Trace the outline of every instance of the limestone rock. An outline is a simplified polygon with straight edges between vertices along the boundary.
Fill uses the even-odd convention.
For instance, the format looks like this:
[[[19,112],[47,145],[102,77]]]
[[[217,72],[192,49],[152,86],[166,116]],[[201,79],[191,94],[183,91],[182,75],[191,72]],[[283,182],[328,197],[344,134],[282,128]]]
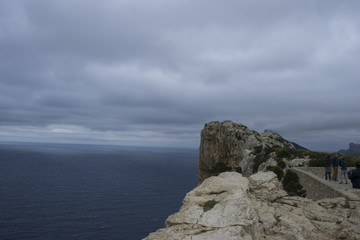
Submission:
[[[277,166],[277,161],[272,158],[268,158],[270,159],[266,160],[266,162],[261,163],[258,168],[258,171],[266,171],[267,169],[267,167],[272,166]]]
[[[228,121],[221,122],[215,121],[206,124],[201,132],[201,138],[199,156],[198,169],[199,183],[211,176],[215,176],[224,171],[234,171],[242,173],[245,176],[249,176],[254,172],[253,168],[256,157],[266,151],[266,157],[271,158],[271,149],[275,146],[281,147],[294,148],[292,144],[282,138],[278,135],[270,132],[265,132],[261,134],[247,128],[246,126]]]
[[[296,158],[289,161],[288,164],[289,167],[300,167],[307,166],[310,160],[310,158],[306,157],[308,158]]]
[[[290,197],[282,190],[275,174],[271,172],[259,172],[247,178],[236,172],[225,172],[217,176],[213,176],[205,180],[197,187],[186,195],[181,208],[179,212],[172,215],[166,220],[166,227],[150,234],[145,240],[161,239],[166,240],[209,240],[229,240],[235,240],[246,239],[250,240],[265,239],[277,239],[281,240],[296,239],[341,239],[360,240],[360,201],[349,201],[344,198],[323,199],[316,201],[299,197]],[[212,208],[205,209],[204,205],[209,201],[213,202]]]

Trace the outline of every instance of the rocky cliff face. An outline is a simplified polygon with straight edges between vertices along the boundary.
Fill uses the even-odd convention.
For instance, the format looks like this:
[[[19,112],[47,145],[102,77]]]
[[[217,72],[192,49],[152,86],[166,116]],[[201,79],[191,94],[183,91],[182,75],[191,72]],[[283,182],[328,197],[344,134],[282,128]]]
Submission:
[[[267,131],[262,134],[260,134],[247,128],[246,126],[229,121],[219,122],[216,121],[205,124],[204,128],[201,132],[201,137],[199,158],[198,167],[199,183],[211,176],[217,175],[221,172],[226,171],[236,171],[243,174],[245,176],[249,176],[260,169],[264,168],[265,164],[259,168],[260,164],[267,162],[267,165],[276,164],[270,162],[274,162],[275,149],[278,149],[282,147],[294,149],[294,146],[277,134]]]
[[[360,144],[350,143],[349,145],[349,149],[347,150],[342,150],[338,151],[338,153],[346,155],[349,155],[360,156]]]
[[[237,240],[244,239],[251,240],[270,239],[283,240],[296,239],[300,240],[309,239],[343,239],[360,240],[360,202],[343,198],[324,199],[316,201],[296,196],[290,196],[294,191],[294,187],[288,193],[283,190],[290,186],[301,186],[290,176],[292,171],[285,171],[290,167],[302,165],[310,160],[306,158],[295,158],[294,146],[277,134],[268,131],[262,134],[249,130],[246,126],[228,121],[207,123],[201,133],[201,138],[199,160],[199,186],[187,194],[180,211],[168,217],[164,228],[150,234],[145,240],[218,240]],[[283,185],[279,182],[280,175],[286,172],[283,183],[287,177],[287,184]],[[265,172],[268,169],[272,171]]]
[[[324,199],[317,201],[313,201],[305,198],[288,196],[281,188],[276,176],[273,172],[259,172],[247,178],[236,172],[226,172],[206,179],[196,188],[187,194],[180,211],[170,216],[166,221],[166,227],[150,234],[145,240],[212,240],[269,239],[285,240],[294,239],[347,239],[351,240],[360,239],[360,201],[348,201],[344,198]]]

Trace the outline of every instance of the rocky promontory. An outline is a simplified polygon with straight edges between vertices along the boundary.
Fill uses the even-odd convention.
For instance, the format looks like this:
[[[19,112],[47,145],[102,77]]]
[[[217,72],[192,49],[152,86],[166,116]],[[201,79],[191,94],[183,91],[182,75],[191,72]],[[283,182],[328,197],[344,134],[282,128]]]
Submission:
[[[289,169],[293,167],[304,166],[309,162],[309,156],[299,156],[294,146],[279,135],[268,131],[260,134],[247,128],[246,126],[228,121],[207,123],[201,133],[201,139],[199,157],[199,186],[185,195],[180,211],[166,218],[165,227],[149,235],[145,240],[238,240],[242,239],[251,240],[269,239],[284,240],[295,239],[299,240],[310,239],[339,239],[360,240],[360,200],[342,197],[321,199],[316,201],[305,198],[305,191],[300,184],[297,174]]]
[[[264,170],[267,165],[276,165],[275,158],[276,149],[286,148],[291,149],[296,149],[293,145],[277,134],[267,131],[261,134],[255,131],[248,129],[246,126],[229,121],[220,122],[215,121],[206,124],[201,132],[201,139],[199,153],[198,171],[199,183],[208,177],[216,175],[225,170],[230,171],[235,171],[241,173],[245,176],[249,176],[259,170]],[[268,164],[259,166],[267,160]]]

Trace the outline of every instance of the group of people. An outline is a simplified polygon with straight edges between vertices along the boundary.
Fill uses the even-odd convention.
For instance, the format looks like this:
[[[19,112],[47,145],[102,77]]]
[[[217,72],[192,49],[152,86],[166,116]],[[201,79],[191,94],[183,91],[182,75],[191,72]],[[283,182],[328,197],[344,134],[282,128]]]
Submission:
[[[340,166],[340,184],[342,184],[344,179],[346,185],[348,183],[347,176],[351,181],[354,189],[355,188],[360,188],[360,162],[356,162],[356,169],[351,170],[347,171],[347,164],[346,160],[342,157],[341,156],[339,160],[337,153],[331,160],[331,158],[329,154],[325,155],[324,154],[325,168],[325,180],[334,181],[338,181],[338,169]],[[332,177],[331,175],[332,172]]]

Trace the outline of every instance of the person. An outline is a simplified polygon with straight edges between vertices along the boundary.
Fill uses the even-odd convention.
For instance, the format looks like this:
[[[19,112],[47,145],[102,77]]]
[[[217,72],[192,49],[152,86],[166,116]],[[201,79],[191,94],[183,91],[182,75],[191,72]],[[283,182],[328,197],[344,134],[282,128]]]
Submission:
[[[342,156],[340,159],[340,163],[339,163],[341,171],[340,169],[340,184],[344,183],[343,182],[343,177],[345,180],[346,184],[348,184],[347,177],[346,178],[347,173],[346,175],[347,171],[347,164],[344,158]]]
[[[333,168],[333,174],[332,179],[333,181],[337,181],[338,171],[338,164],[339,166],[338,156],[336,153],[332,160],[331,164]]]
[[[330,155],[326,154],[328,155],[324,155],[323,158],[325,162],[324,164],[325,168],[325,180],[328,180],[328,178],[330,182],[331,180],[331,160]]]
[[[354,189],[355,188],[359,188],[360,190],[360,162],[357,162],[356,165],[356,169],[355,169],[348,171],[348,176],[352,183]]]

